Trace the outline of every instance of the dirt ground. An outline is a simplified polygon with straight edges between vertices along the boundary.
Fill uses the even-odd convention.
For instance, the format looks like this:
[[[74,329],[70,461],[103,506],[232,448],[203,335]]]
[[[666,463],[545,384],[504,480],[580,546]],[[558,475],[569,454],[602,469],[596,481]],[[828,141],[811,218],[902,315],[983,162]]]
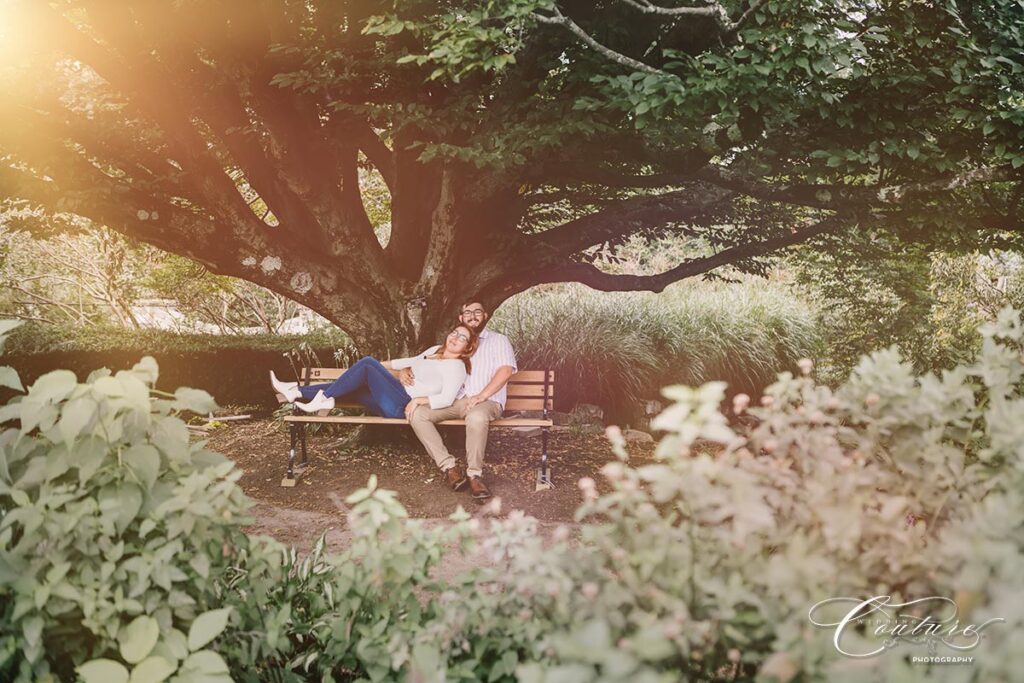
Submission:
[[[333,528],[328,540],[345,544],[344,497],[365,485],[371,474],[376,474],[381,487],[394,490],[412,518],[443,520],[461,506],[473,515],[485,513],[465,489],[455,493],[445,484],[437,467],[410,433],[409,441],[378,445],[352,444],[351,429],[311,434],[308,438],[309,464],[300,470],[296,488],[282,488],[289,438],[286,430],[266,417],[250,421],[232,422],[208,431],[209,448],[234,459],[244,474],[239,483],[248,496],[255,500],[253,532],[271,535],[281,541],[303,549],[308,548],[324,529]],[[549,451],[554,489],[537,492],[535,488],[542,439],[505,429],[494,429],[490,433],[484,479],[502,503],[502,515],[517,509],[540,520],[542,528],[573,522],[574,511],[583,500],[577,482],[580,477],[591,476],[601,485],[600,468],[614,457],[603,434],[565,428],[550,433]],[[641,464],[652,459],[654,443],[630,443],[631,464]],[[445,437],[452,452],[465,464],[457,433]]]

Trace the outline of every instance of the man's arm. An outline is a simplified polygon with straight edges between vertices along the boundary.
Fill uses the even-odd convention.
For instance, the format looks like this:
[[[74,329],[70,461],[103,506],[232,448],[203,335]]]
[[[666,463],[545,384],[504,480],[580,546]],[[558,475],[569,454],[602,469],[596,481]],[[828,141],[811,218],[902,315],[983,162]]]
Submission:
[[[505,365],[498,368],[491,380],[481,392],[467,399],[467,410],[482,402],[488,400],[506,384],[515,371],[514,366]]]

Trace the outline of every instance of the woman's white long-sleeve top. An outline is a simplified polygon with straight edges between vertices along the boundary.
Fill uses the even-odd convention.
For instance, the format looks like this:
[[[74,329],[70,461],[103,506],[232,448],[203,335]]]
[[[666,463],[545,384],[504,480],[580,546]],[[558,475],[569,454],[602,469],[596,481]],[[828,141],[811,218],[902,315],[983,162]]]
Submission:
[[[453,405],[459,389],[463,386],[467,375],[464,363],[461,359],[427,359],[442,347],[436,345],[414,357],[395,359],[391,360],[391,367],[395,369],[412,368],[415,380],[413,385],[404,387],[411,398],[428,397],[430,407],[435,410]]]

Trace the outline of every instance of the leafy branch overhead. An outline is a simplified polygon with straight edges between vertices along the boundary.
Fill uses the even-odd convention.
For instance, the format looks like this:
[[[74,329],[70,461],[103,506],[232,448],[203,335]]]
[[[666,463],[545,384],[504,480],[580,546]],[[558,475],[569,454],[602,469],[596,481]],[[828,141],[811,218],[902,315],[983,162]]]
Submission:
[[[199,261],[216,273],[243,277],[303,303],[344,327],[363,346],[409,347],[434,336],[464,297],[478,296],[491,305],[539,283],[573,279],[602,289],[653,289],[727,265],[756,270],[763,258],[800,243],[823,244],[836,232],[885,229],[896,237],[947,249],[1019,246],[1024,146],[1024,36],[1015,0],[988,3],[760,0],[701,2],[507,0],[503,2],[369,2],[274,0],[246,3],[53,3],[17,0],[4,10],[0,96],[0,181],[6,214],[47,226],[79,216]],[[637,235],[669,232],[693,237],[704,251],[658,275],[626,277],[604,272],[592,262],[596,251]],[[390,216],[382,218],[359,175],[378,177],[389,195]]]

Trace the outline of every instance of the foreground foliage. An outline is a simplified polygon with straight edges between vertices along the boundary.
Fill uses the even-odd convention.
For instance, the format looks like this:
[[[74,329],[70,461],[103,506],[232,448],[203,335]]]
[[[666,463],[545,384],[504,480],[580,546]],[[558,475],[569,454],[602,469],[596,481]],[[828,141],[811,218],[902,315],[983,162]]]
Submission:
[[[734,433],[718,409],[724,386],[665,389],[673,403],[656,421],[665,432],[655,464],[632,469],[616,430],[609,431],[617,458],[603,469],[612,491],[600,496],[592,480],[579,481],[587,502],[578,510],[578,538],[566,527],[539,539],[534,521],[514,512],[479,534],[479,522],[461,514],[440,528],[409,520],[393,494],[371,485],[348,498],[353,543],[338,555],[325,554],[321,544],[303,560],[274,542],[240,533],[246,504],[229,463],[188,441],[175,410],[206,409],[210,397],[183,388],[171,396],[152,389],[157,370],[149,360],[116,375],[97,373],[81,384],[59,371],[43,377],[3,411],[0,508],[0,673],[16,680],[72,679],[75,669],[85,680],[215,680],[602,681],[748,680],[948,680],[1013,681],[1022,664],[1024,608],[1015,598],[1024,587],[1024,477],[1023,322],[1009,309],[985,329],[979,359],[941,375],[917,376],[893,349],[866,357],[837,391],[813,381],[809,362],[801,375],[783,374],[770,388],[750,427]],[[863,661],[844,659],[807,619],[809,606],[827,597],[885,595],[909,598],[938,595],[957,599],[965,623],[1002,618],[986,635],[972,668],[910,666],[906,647]],[[446,552],[470,552],[475,568],[446,581],[430,574]],[[4,368],[0,380],[20,390],[16,373]],[[870,643],[870,633],[855,632],[851,639]]]

